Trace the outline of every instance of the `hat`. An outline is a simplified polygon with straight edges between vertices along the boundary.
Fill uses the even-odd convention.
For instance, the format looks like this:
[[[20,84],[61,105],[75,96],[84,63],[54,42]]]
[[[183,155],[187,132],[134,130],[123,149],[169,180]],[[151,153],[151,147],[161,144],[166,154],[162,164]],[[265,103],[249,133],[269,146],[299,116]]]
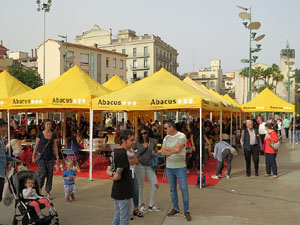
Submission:
[[[6,123],[1,117],[0,119],[0,125],[7,125],[7,121]]]

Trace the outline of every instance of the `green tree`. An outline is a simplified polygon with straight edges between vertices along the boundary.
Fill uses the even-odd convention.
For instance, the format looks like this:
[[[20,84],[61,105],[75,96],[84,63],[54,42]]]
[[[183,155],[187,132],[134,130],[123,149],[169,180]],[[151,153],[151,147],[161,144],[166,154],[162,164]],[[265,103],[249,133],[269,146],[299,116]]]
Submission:
[[[43,85],[43,82],[40,76],[37,72],[30,68],[24,67],[22,65],[18,64],[16,65],[9,66],[8,71],[10,74],[20,81],[33,89]]]

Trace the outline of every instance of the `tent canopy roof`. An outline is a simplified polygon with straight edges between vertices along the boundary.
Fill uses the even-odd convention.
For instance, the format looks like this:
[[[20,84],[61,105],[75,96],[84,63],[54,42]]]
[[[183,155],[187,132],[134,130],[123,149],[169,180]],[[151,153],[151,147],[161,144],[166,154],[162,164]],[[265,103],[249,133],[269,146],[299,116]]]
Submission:
[[[115,91],[127,86],[127,83],[122,80],[118,75],[114,75],[113,77],[103,84],[103,86],[113,91]]]
[[[0,109],[5,109],[8,107],[9,99],[7,98],[26,92],[32,90],[30,87],[24,84],[17,79],[13,76],[9,74],[5,69],[4,71],[0,73]]]
[[[177,109],[194,108],[214,108],[219,107],[220,103],[213,98],[204,94],[187,84],[183,82],[178,78],[167,71],[163,67],[160,70],[145,78],[119,90],[100,97],[93,99],[93,110],[100,110],[123,111],[154,110]]]
[[[85,73],[76,65],[56,79],[44,85],[33,90],[20,95],[15,96],[12,98],[10,98],[10,109],[27,109],[50,108],[87,108],[87,109],[91,107],[91,99],[102,95],[111,92],[110,90],[104,87],[90,77]]]
[[[248,112],[295,112],[295,105],[292,104],[285,101],[270,90],[267,88],[262,91],[262,92],[249,102],[241,106],[243,111]]]

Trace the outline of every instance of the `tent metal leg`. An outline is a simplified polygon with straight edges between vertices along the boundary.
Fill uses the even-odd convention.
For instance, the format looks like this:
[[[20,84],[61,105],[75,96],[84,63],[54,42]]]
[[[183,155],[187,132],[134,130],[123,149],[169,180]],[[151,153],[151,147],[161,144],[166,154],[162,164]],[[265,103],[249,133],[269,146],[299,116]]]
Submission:
[[[200,138],[199,137],[200,141],[200,163],[199,161],[200,165],[200,175],[199,173],[200,179],[200,189],[202,189],[202,178],[201,180],[202,176],[202,134],[203,136],[202,131],[202,108],[200,108],[200,129],[199,127],[200,131],[200,136],[199,134]]]

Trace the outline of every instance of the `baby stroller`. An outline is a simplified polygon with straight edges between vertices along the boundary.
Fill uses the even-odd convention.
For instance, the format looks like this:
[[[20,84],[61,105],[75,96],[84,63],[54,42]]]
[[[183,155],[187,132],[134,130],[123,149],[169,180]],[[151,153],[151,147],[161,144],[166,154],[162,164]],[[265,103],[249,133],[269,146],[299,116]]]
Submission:
[[[58,215],[55,208],[53,204],[50,200],[46,198],[57,214],[54,216],[47,216],[43,219],[39,219],[37,214],[35,211],[34,207],[28,205],[27,200],[22,197],[22,191],[25,187],[25,179],[29,177],[35,179],[35,186],[37,194],[40,195],[39,190],[39,178],[36,173],[36,172],[31,170],[27,170],[16,172],[15,168],[14,173],[8,180],[9,186],[11,191],[14,196],[15,202],[15,210],[13,222],[12,224],[15,225],[20,224],[17,222],[22,221],[23,225],[35,224],[36,225],[48,225],[53,224],[58,225],[59,223]],[[46,207],[42,204],[39,205],[41,210]],[[17,214],[17,208],[20,213],[21,214]]]

